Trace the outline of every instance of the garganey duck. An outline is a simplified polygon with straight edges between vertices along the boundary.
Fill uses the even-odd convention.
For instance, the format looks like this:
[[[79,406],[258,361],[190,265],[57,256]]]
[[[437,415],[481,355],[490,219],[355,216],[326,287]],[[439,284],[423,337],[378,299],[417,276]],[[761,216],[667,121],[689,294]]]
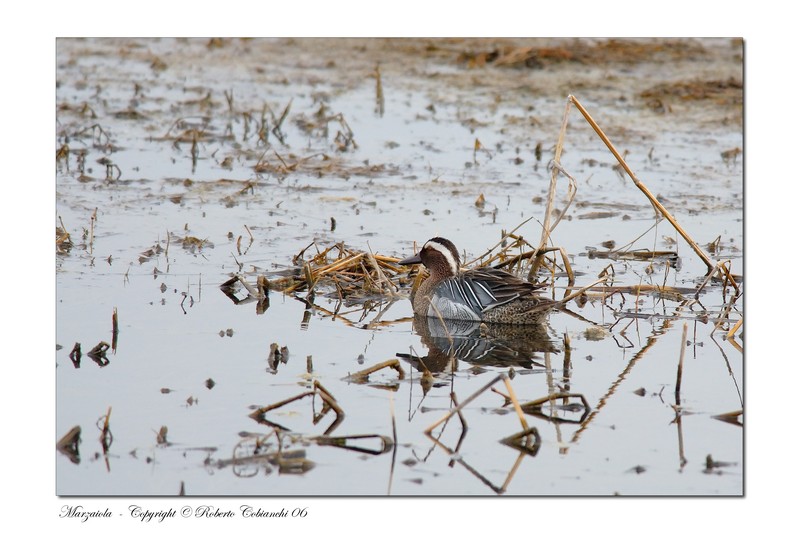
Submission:
[[[431,275],[421,283],[413,287],[411,298],[414,315],[499,324],[536,324],[542,322],[555,305],[554,301],[537,294],[543,287],[523,280],[505,271],[489,267],[475,269],[461,272],[460,257],[454,244],[445,238],[435,237],[426,242],[417,255],[401,260],[400,265],[423,264]]]

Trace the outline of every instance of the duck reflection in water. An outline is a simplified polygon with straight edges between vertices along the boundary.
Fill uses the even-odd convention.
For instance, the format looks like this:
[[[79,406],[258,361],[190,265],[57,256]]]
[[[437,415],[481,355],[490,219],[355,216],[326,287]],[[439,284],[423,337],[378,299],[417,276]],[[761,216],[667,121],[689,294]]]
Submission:
[[[527,369],[542,367],[542,354],[546,352],[558,352],[559,348],[550,336],[546,325],[542,323],[523,325],[494,324],[452,319],[443,320],[437,317],[415,315],[413,321],[415,332],[420,335],[422,342],[428,350],[428,354],[422,358],[401,353],[397,355],[408,359],[415,368],[421,371],[427,370],[434,373],[457,369],[457,362],[461,361],[478,366],[519,367]]]

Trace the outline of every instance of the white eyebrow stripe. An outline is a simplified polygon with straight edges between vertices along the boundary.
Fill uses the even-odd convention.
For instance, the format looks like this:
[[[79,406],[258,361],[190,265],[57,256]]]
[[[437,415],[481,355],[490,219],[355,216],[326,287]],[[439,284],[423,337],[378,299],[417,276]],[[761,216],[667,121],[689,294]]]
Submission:
[[[459,271],[459,267],[458,262],[453,256],[450,250],[445,246],[437,242],[433,241],[428,241],[424,247],[426,248],[428,247],[437,251],[443,255],[449,264],[452,275],[456,275]]]

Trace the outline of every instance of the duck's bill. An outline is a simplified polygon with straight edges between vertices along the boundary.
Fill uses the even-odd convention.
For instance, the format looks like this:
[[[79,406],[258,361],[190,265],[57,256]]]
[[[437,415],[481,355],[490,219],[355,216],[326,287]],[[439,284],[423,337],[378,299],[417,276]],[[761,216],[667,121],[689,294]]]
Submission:
[[[416,254],[416,255],[403,259],[398,262],[399,265],[410,265],[423,263],[421,259],[420,254]]]

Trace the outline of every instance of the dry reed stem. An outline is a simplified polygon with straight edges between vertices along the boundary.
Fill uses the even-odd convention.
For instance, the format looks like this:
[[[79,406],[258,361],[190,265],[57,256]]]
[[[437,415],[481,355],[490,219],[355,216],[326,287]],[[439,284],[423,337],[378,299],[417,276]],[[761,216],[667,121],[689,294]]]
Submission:
[[[490,266],[494,261],[499,259],[499,262],[492,267],[500,269],[513,269],[515,265],[526,259],[535,258],[539,261],[531,269],[527,279],[530,280],[540,267],[540,263],[545,259],[544,254],[552,252],[560,252],[563,263],[563,269],[566,273],[569,281],[569,285],[573,285],[575,276],[566,252],[562,247],[535,248],[521,236],[516,236],[512,232],[504,233],[500,241],[480,256],[466,263],[465,267],[477,262],[476,268]],[[507,251],[512,248],[519,248],[526,245],[532,250],[507,258]],[[513,241],[502,246],[502,242],[511,237]],[[497,247],[501,247],[499,251],[492,253]],[[552,260],[553,267],[558,265]]]
[[[547,202],[540,241],[538,248],[544,248],[550,237],[550,223],[556,191],[557,179],[560,169],[560,162],[565,139],[569,113],[571,106],[567,105],[565,108],[560,130],[555,148],[550,180],[550,185],[548,193]],[[534,268],[531,272],[535,270],[535,266],[539,266],[539,261],[537,258],[534,264]]]
[[[583,404],[586,410],[590,411],[590,405],[584,395],[580,393],[562,392],[556,392],[535,400],[522,404],[522,410],[528,409],[532,411],[540,411],[542,406],[546,403],[551,402],[558,399],[579,398]]]
[[[550,422],[580,423],[586,419],[592,410],[590,404],[583,394],[579,393],[563,392],[552,392],[547,396],[526,403],[521,406],[523,412],[542,418]],[[574,421],[555,414],[557,407],[556,400],[566,400],[570,398],[579,398],[583,406],[583,413],[579,421]],[[556,425],[556,441],[562,442],[560,426]],[[543,408],[546,403],[550,403],[550,409],[549,413],[545,413]],[[554,390],[553,386],[550,390]]]
[[[537,258],[551,252],[560,252],[561,258],[563,262],[563,269],[567,274],[570,286],[574,283],[575,276],[566,252],[564,248],[560,247],[549,247],[545,248],[534,249],[517,255],[504,260],[494,266],[494,268],[502,269],[506,267],[513,268],[513,265],[526,259]],[[492,256],[488,259],[482,262],[479,266],[484,266],[489,265],[495,259],[500,257],[506,249],[515,245],[515,243],[507,246],[500,252]],[[553,264],[556,262],[553,260]]]
[[[95,208],[92,215],[91,214],[90,223],[89,246],[89,254],[92,255],[93,253],[94,233],[94,229],[95,223],[97,219],[97,208]]]
[[[395,301],[391,301],[378,312],[369,322],[364,329],[373,329],[383,327],[390,325],[413,320],[413,317],[404,317],[399,319],[387,320],[382,319],[384,314],[391,308]],[[364,308],[364,318],[367,313]]]
[[[103,418],[103,425],[102,430],[101,430],[104,435],[109,431],[110,420],[110,416],[112,408],[110,407],[109,407],[106,414]]]
[[[342,270],[347,267],[358,262],[366,254],[362,252],[346,258],[340,259],[329,265],[319,268],[314,271],[314,275],[318,277],[332,271]]]
[[[275,125],[272,129],[272,133],[276,135],[282,142],[282,135],[280,132],[282,125],[288,115],[290,109],[293,101],[293,97],[288,103],[281,114],[280,118],[275,121],[274,116],[273,117],[273,122],[275,122]],[[270,111],[271,114],[271,108]]]
[[[731,275],[727,266],[728,261],[722,261],[716,263],[696,290],[694,298],[698,300],[699,294],[702,290],[713,277],[717,271],[722,270],[724,271],[724,278],[729,281],[730,281],[735,290],[736,294],[741,293],[738,285],[735,281],[733,276]]]
[[[112,340],[111,347],[113,352],[116,352],[118,337],[119,330],[118,323],[118,314],[117,309],[115,306],[112,313]]]
[[[113,442],[113,436],[110,430],[110,421],[111,407],[109,407],[106,414],[103,418],[103,426],[101,430],[100,442],[103,450],[105,456],[110,448],[110,447]],[[106,463],[108,467],[108,463],[106,462]],[[107,456],[106,459],[107,462]]]
[[[379,363],[368,368],[349,375],[347,379],[356,382],[367,382],[370,374],[385,368],[391,368],[398,372],[398,379],[404,379],[404,371],[398,359],[391,359],[380,363]]]
[[[250,283],[249,284],[243,276],[237,274],[233,276],[228,280],[221,284],[222,289],[230,289],[237,281],[241,283],[250,296],[257,299],[261,299],[265,296],[260,289],[262,283],[258,282],[257,287],[253,287]],[[271,285],[267,280],[267,286]]]
[[[510,233],[506,233],[502,237],[499,242],[482,255],[471,261],[467,262],[465,266],[467,266],[473,263],[478,263],[475,268],[478,268],[490,265],[494,261],[506,255],[507,251],[512,248],[523,246],[525,243],[523,238],[515,236]],[[502,242],[509,238],[510,237],[514,240],[508,244],[502,245]],[[514,259],[518,259],[519,254],[512,259],[506,259],[504,263],[509,263]],[[493,254],[490,253],[499,246],[501,246],[500,250]],[[535,252],[525,252],[525,254],[533,253]]]
[[[496,383],[504,378],[504,375],[499,375],[494,377],[491,381],[472,394],[455,408],[451,410],[444,416],[424,430],[425,434],[432,438],[432,432],[437,426],[450,419],[453,415],[457,414],[467,405],[477,397],[490,388]]]
[[[303,272],[307,289],[309,293],[313,290],[316,284],[316,279],[313,272],[311,267],[309,263],[306,263],[303,267]]]
[[[468,429],[468,425],[465,417],[462,412],[458,412],[458,416],[462,426],[464,434]],[[454,406],[457,407],[458,403],[456,394],[453,390],[450,394],[451,399]],[[425,374],[429,374],[429,371],[425,369]]]
[[[268,412],[303,398],[310,396],[318,395],[322,400],[324,405],[321,413],[313,419],[314,425],[318,423],[331,408],[336,414],[336,419],[324,433],[325,436],[331,432],[343,422],[344,416],[344,412],[335,399],[317,380],[314,380],[314,391],[307,391],[267,406],[259,408],[250,413],[249,417],[257,420],[264,419],[264,415]]]
[[[359,311],[357,309],[344,313],[340,313],[336,310],[337,311],[331,311],[325,308],[313,303],[301,300],[310,305],[313,309],[322,313],[327,316],[331,317],[335,320],[341,320],[349,326],[354,327],[357,325],[357,321],[351,320],[344,316],[346,314],[353,313]]]
[[[430,297],[431,296],[426,296],[429,303],[429,307],[435,311],[436,315],[444,329],[444,331],[451,346],[453,343],[453,338],[450,333],[445,320],[439,310]]]
[[[687,330],[688,324],[684,321],[683,326],[680,354],[677,372],[677,376],[675,388],[675,397],[677,398],[677,402],[679,405],[679,399],[683,369],[684,358],[685,354],[685,350],[687,342]]]
[[[557,142],[555,148],[555,153],[551,165],[551,175],[541,236],[537,250],[544,250],[551,237],[551,233],[564,217],[576,194],[576,180],[561,166],[560,162],[564,144],[570,106],[566,105]],[[569,180],[569,185],[566,204],[555,221],[551,221],[553,213],[558,173],[563,173]],[[537,253],[528,274],[528,281],[532,281],[541,266],[544,259],[543,254]]]
[[[560,300],[556,302],[556,306],[561,307],[568,302],[578,297],[579,297],[598,284],[605,282],[607,279],[605,276],[596,280],[590,284],[581,288],[573,293],[569,294],[570,289],[567,290],[565,296]]]
[[[502,244],[508,236],[513,234],[524,225],[535,218],[533,215],[520,223],[509,232],[504,234],[498,242],[484,253],[476,258],[465,263],[464,266],[468,266],[475,262],[479,263],[478,266],[484,266],[490,262],[482,260],[487,256],[490,256],[494,249],[503,245]],[[505,247],[512,247],[512,244]],[[514,238],[519,239],[519,236]]]
[[[376,88],[376,112],[380,115],[378,116],[383,116],[385,108],[385,100],[383,91],[382,78],[380,69],[379,64],[375,66]]]
[[[249,416],[252,418],[257,419],[261,417],[266,413],[270,411],[308,396],[312,396],[316,393],[313,391],[307,391],[289,398],[269,405],[264,407],[261,407],[253,411]]]
[[[566,252],[564,248],[560,247],[556,249],[560,251],[562,261],[568,277],[569,285],[574,285],[575,276]],[[555,251],[550,249],[549,250],[545,249],[547,251]]]
[[[682,302],[686,301],[686,295],[694,290],[693,289],[668,286],[663,286],[647,284],[638,284],[636,285],[614,286],[608,287],[608,291],[603,291],[605,298],[610,297],[616,294],[627,293],[632,293],[637,295],[650,292],[655,293],[664,298],[676,300]]]
[[[379,292],[379,288],[381,287],[379,275],[375,272],[370,271],[368,263],[368,254],[365,254],[364,261],[359,262],[358,267],[362,272],[364,281],[363,290],[370,292]]]
[[[456,462],[465,468],[469,473],[473,475],[479,480],[498,494],[503,494],[505,489],[510,481],[510,477],[508,477],[502,487],[498,487],[476,469],[466,462],[459,453],[459,448],[463,441],[465,433],[462,433],[457,445],[455,449],[450,448],[441,442],[438,438],[428,435],[435,444],[440,447],[451,456],[450,467]]]
[[[733,326],[727,334],[726,337],[728,339],[732,338],[743,323],[743,318],[740,318],[737,323]]]
[[[497,389],[492,387],[490,390],[495,393],[501,396],[504,400],[504,405],[507,405],[511,403],[511,401],[510,396]]]
[[[314,380],[314,390],[322,399],[324,403],[336,413],[336,418],[324,433],[325,436],[330,433],[343,422],[344,416],[344,412],[335,399],[321,384],[318,380]],[[315,419],[313,423],[317,423],[326,413],[324,409],[320,416]]]
[[[333,437],[325,435],[312,437],[309,440],[321,446],[331,446],[347,450],[374,455],[380,455],[387,452],[393,448],[393,441],[388,437],[377,434],[361,434],[355,435],[337,436]],[[380,445],[379,449],[373,449],[357,446],[347,444],[348,441],[357,440],[365,440],[367,439],[377,439]]]
[[[504,375],[503,380],[505,385],[508,391],[508,395],[510,400],[519,419],[521,424],[524,431],[528,431],[529,429],[528,425],[524,417],[524,414],[516,396],[513,388],[508,377]]]
[[[656,251],[644,250],[622,251],[618,249],[609,251],[600,251],[594,250],[589,253],[589,258],[596,259],[606,258],[616,260],[626,260],[649,261],[657,258],[668,259],[676,259],[678,256],[676,252],[670,251]]]
[[[533,426],[527,429],[502,439],[500,442],[508,446],[521,452],[520,459],[525,455],[535,456],[540,448],[541,444],[541,438],[537,428]],[[518,459],[508,477],[508,482],[515,473],[518,466]],[[526,442],[530,437],[534,437],[532,446]],[[503,486],[503,489],[507,487]]]
[[[381,288],[385,286],[391,297],[397,297],[397,292],[395,287],[393,284],[384,273],[378,262],[375,257],[371,252],[367,254],[368,260],[377,274],[379,279]]]
[[[301,261],[304,254],[310,247],[315,245],[317,241],[312,241],[304,248],[293,257],[293,263],[295,264]]]
[[[729,315],[735,302],[734,300],[727,303],[723,306],[715,323],[713,330],[711,331],[711,335],[716,332],[716,330],[720,328],[724,325],[725,321],[729,316]]]
[[[569,184],[567,191],[567,195],[564,207],[560,211],[556,219],[548,228],[547,232],[549,236],[563,219],[565,215],[572,203],[577,191],[576,181],[559,163],[553,162],[553,167],[568,178]]]

